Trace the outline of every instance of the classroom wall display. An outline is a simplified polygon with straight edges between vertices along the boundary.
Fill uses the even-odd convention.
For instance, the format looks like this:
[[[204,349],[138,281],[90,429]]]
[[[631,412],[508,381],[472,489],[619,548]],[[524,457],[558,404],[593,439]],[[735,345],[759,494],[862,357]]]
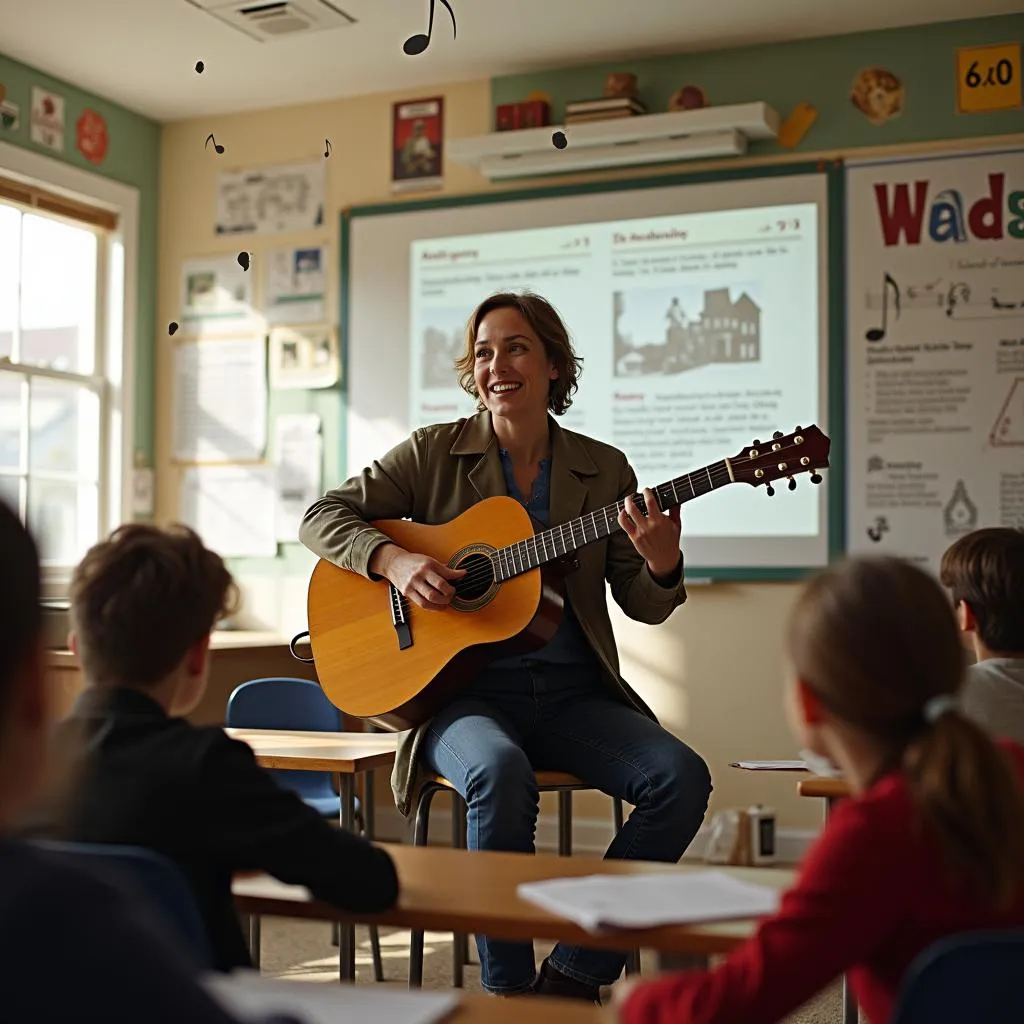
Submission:
[[[33,143],[62,153],[65,143],[65,101],[62,95],[33,86],[31,96],[30,138]]]
[[[243,234],[267,234],[310,230],[321,227],[324,221],[324,200],[326,180],[325,160],[318,160],[222,173],[218,176],[215,207],[215,232],[222,235]]]
[[[943,550],[960,534],[982,526],[1004,525],[1024,528],[1024,147],[1006,151],[924,158],[910,161],[850,163],[847,181],[847,460],[848,470],[847,547],[851,552],[897,552],[936,572]]]
[[[642,486],[653,486],[706,467],[814,423],[829,433],[831,342],[841,334],[842,320],[832,320],[834,246],[841,237],[841,170],[814,165],[552,188],[357,208],[342,215],[342,339],[348,390],[347,473],[356,473],[420,426],[473,414],[475,403],[459,386],[453,363],[463,351],[466,321],[477,304],[493,291],[530,289],[548,298],[562,315],[585,362],[579,388],[561,423],[624,450]],[[731,486],[686,505],[683,516],[687,563],[693,577],[723,579],[792,579],[829,560],[834,527],[828,487],[796,479],[770,496],[764,487]]]

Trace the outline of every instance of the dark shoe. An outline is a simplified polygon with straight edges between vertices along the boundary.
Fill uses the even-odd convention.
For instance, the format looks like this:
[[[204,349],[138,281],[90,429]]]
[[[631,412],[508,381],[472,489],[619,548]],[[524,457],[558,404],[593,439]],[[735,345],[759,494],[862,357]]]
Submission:
[[[599,1006],[601,1005],[600,992],[599,988],[577,980],[566,975],[554,968],[548,961],[544,959],[533,990],[537,995],[550,997],[574,999],[591,1002]]]

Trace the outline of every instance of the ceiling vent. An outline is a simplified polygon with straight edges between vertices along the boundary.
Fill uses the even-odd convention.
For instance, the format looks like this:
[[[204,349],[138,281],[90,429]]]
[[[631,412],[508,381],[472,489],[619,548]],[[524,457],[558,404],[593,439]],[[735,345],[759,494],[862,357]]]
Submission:
[[[287,37],[329,30],[354,24],[356,19],[326,0],[240,0],[227,1],[223,0],[187,0],[185,1],[239,30],[257,41],[265,42]]]

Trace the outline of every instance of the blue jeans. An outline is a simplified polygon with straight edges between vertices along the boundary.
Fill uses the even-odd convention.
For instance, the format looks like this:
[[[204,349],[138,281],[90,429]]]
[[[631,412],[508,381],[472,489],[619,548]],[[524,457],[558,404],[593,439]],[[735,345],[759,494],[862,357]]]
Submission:
[[[520,669],[492,669],[430,723],[420,752],[425,765],[449,779],[468,804],[467,835],[469,849],[533,853],[539,805],[534,769],[564,771],[613,796],[619,797],[636,807],[606,852],[606,858],[677,862],[701,827],[711,791],[710,773],[702,758],[670,733],[604,689],[594,668],[531,663]],[[529,989],[537,976],[533,944],[494,940],[477,935],[483,989],[509,995]],[[623,970],[626,952],[602,951],[559,944],[548,961],[565,975],[594,986],[612,984]]]

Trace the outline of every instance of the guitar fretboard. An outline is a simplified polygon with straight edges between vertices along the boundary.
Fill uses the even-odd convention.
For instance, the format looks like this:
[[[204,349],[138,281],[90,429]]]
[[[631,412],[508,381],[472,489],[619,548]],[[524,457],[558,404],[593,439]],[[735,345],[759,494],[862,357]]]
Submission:
[[[625,500],[620,500],[565,523],[540,532],[524,540],[498,550],[491,556],[496,581],[501,582],[567,555],[584,546],[606,537],[620,528],[618,516],[625,506]],[[723,460],[673,479],[652,489],[662,511],[681,504],[733,482],[728,460]],[[647,514],[646,504],[641,493],[632,497],[642,514]]]

